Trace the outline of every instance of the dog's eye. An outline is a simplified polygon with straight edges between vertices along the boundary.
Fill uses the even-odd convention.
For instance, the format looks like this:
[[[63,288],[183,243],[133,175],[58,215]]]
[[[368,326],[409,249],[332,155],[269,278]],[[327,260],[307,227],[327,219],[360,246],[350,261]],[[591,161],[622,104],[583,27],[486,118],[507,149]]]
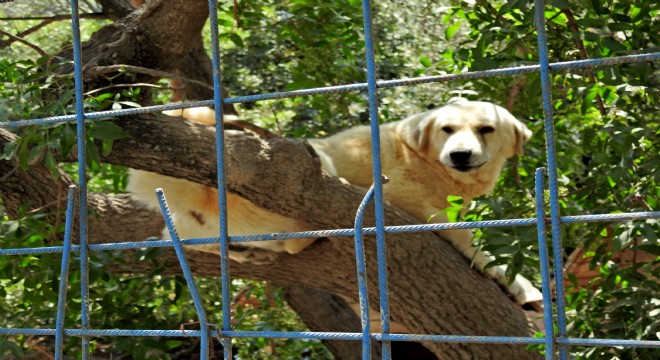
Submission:
[[[448,126],[444,126],[443,128],[442,126],[442,130],[446,133],[449,134],[453,133],[453,129],[452,128]]]
[[[482,135],[488,134],[494,132],[495,130],[493,127],[489,126],[485,126],[478,129],[478,132]]]

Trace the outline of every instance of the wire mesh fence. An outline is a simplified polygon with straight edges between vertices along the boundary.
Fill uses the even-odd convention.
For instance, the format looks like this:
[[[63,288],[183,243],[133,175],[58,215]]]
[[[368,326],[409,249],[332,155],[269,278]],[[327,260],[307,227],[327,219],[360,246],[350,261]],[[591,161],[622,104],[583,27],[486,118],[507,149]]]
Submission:
[[[561,70],[600,67],[660,60],[660,53],[653,53],[554,63],[549,63],[545,27],[544,0],[534,1],[540,64],[410,79],[377,81],[371,18],[371,1],[362,1],[366,55],[367,83],[234,97],[222,98],[217,9],[214,1],[209,1],[213,68],[215,97],[211,100],[110,111],[85,112],[83,103],[81,46],[78,7],[78,1],[71,0],[76,114],[0,123],[0,127],[15,128],[34,125],[41,126],[64,122],[75,122],[77,126],[79,185],[68,190],[64,244],[60,246],[0,250],[0,256],[54,253],[62,253],[56,328],[1,328],[0,335],[33,335],[56,336],[56,360],[63,357],[63,340],[65,336],[81,336],[84,360],[90,357],[90,338],[99,336],[184,337],[199,337],[201,341],[201,359],[207,359],[209,343],[216,338],[223,344],[225,360],[231,358],[231,339],[241,337],[330,339],[362,342],[362,357],[369,360],[372,341],[381,342],[383,359],[391,358],[391,341],[432,341],[441,342],[533,344],[546,345],[546,359],[567,359],[569,346],[660,347],[660,341],[624,339],[567,338],[561,231],[561,224],[595,222],[613,222],[660,218],[660,212],[643,212],[570,216],[561,216],[560,212],[550,73]],[[368,92],[373,155],[373,184],[357,211],[355,228],[263,235],[231,236],[231,242],[257,241],[306,237],[347,236],[355,238],[357,274],[359,287],[362,333],[243,331],[232,330],[228,246],[230,240],[227,231],[226,215],[227,202],[224,185],[224,149],[222,105],[350,91],[364,91]],[[384,88],[519,74],[538,72],[541,80],[547,157],[546,168],[536,170],[536,218],[398,226],[385,226],[384,219],[379,137],[378,89]],[[221,231],[218,238],[180,239],[168,208],[166,193],[158,191],[158,199],[172,240],[94,244],[87,243],[87,205],[85,123],[109,117],[210,105],[216,108],[216,149]],[[537,226],[544,307],[545,337],[471,336],[432,334],[390,334],[385,237],[387,233],[494,227]],[[174,247],[198,315],[200,330],[146,330],[94,329],[90,326],[89,305],[89,251],[124,250],[150,247]],[[222,323],[220,327],[210,325],[182,246],[218,243],[221,249]],[[362,250],[362,235],[376,235],[382,333],[372,333],[370,326],[364,254]],[[64,328],[64,304],[67,296],[70,258],[72,253],[79,253],[81,285],[80,329]],[[366,204],[375,203],[376,226],[365,228],[361,225]],[[78,198],[80,245],[71,244],[75,202]],[[546,234],[549,227],[553,257],[551,269]],[[551,278],[555,281],[556,303],[551,303]],[[549,190],[549,201],[545,203],[543,195],[545,190]],[[545,215],[549,208],[549,222]]]

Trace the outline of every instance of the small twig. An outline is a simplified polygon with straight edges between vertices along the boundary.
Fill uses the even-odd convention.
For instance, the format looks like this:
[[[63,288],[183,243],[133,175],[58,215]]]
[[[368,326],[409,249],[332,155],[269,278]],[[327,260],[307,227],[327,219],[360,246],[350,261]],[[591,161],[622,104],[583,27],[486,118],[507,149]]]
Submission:
[[[240,17],[238,14],[238,4],[237,0],[233,0],[232,13],[237,25],[237,27],[243,29],[243,28],[240,22]]]
[[[30,335],[27,340],[27,346],[32,349],[40,353],[44,356],[49,360],[53,360],[55,359],[54,354],[46,350],[45,347],[41,346],[40,343],[44,341],[44,338],[39,338],[35,340],[34,335]]]
[[[51,21],[67,20],[71,19],[71,15],[65,14],[49,16],[22,17],[0,17],[0,21],[14,21],[35,20],[53,20]],[[108,18],[105,14],[101,13],[88,13],[84,14],[80,14],[79,17],[84,18],[107,19]]]
[[[15,166],[15,167],[5,174],[4,176],[0,177],[0,181],[4,181],[5,180],[19,169],[19,166]]]
[[[230,306],[231,309],[234,310],[239,306],[246,300],[246,296],[247,292],[251,289],[250,287],[246,287],[242,289],[234,296],[234,300]]]
[[[214,89],[211,85],[201,81],[186,78],[177,74],[133,65],[120,65],[100,66],[92,66],[85,69],[86,75],[94,77],[118,71],[126,71],[134,73],[138,73],[160,78],[167,78],[180,80],[185,83],[189,83],[209,89]]]
[[[54,243],[56,239],[58,232],[58,228],[61,222],[61,216],[58,216],[63,213],[61,212],[62,206],[62,200],[63,190],[60,186],[57,191],[56,210],[56,214],[54,223],[53,228],[53,232],[51,236],[49,237],[48,241],[52,243]]]
[[[575,42],[580,54],[580,59],[586,60],[589,58],[583,41],[580,39],[579,35],[580,31],[575,18],[569,8],[562,10],[562,13],[566,15],[568,22],[568,24],[575,37]],[[603,101],[599,94],[596,94],[595,99],[598,105],[599,110],[602,116],[607,116],[607,111]],[[590,80],[593,85],[597,84],[596,78],[591,70],[587,68],[585,71]]]
[[[47,53],[42,49],[36,45],[18,36],[12,34],[1,29],[0,30],[0,34],[7,36],[11,39],[15,41],[18,41],[26,45],[34,50],[38,53],[43,57],[47,57],[50,55]]]
[[[224,120],[225,125],[231,125],[244,130],[248,130],[253,132],[261,137],[265,139],[270,139],[281,138],[281,136],[275,134],[258,126],[243,120]]]
[[[520,92],[522,88],[526,81],[526,77],[521,77],[519,81],[516,82],[510,90],[507,103],[507,109],[510,113],[513,110],[517,96]]]
[[[84,93],[84,95],[88,95],[113,88],[117,88],[138,87],[149,87],[161,89],[165,87],[157,85],[146,83],[135,83],[131,84],[115,84],[95,89]]]
[[[53,22],[55,20],[47,19],[34,26],[15,35],[17,36],[15,37],[22,38],[32,33],[37,31],[47,25]],[[11,38],[11,39],[3,41],[0,42],[0,48],[4,48],[8,46],[12,43],[16,41],[19,41],[15,38]]]
[[[507,103],[507,111],[512,112],[515,105],[516,98],[526,81],[526,77],[522,77],[519,81],[514,84],[510,91]],[[514,172],[513,170],[514,183],[517,185],[521,185],[522,182],[519,174],[518,169],[519,164],[517,154],[512,158],[511,162]]]
[[[592,182],[594,183],[587,184],[576,190],[559,196],[561,198],[566,198],[572,196],[573,196],[598,185],[600,184],[597,182]]]
[[[537,30],[534,28],[523,35],[518,37],[509,43],[502,49],[497,52],[499,53],[503,53],[514,47],[518,46],[520,46],[518,45],[531,36],[535,36]],[[550,23],[562,13],[558,12],[551,17],[547,19],[546,19],[545,23],[546,25]]]
[[[183,323],[180,324],[180,329],[185,336],[185,327],[187,326],[191,326],[197,324],[199,324],[201,327],[201,323],[197,321],[193,322]]]
[[[274,308],[276,305],[275,299],[274,290],[271,283],[267,281],[266,283],[265,281],[265,293],[266,297],[268,300],[269,305]]]
[[[27,214],[31,214],[29,215],[35,214],[51,206],[56,205],[59,201],[60,200],[55,200],[53,201],[48,203],[38,208],[33,209],[27,212]]]
[[[638,194],[637,194],[632,197],[631,202],[633,204],[640,206],[645,209],[645,210],[650,212],[653,211],[652,207],[645,201],[644,197]]]

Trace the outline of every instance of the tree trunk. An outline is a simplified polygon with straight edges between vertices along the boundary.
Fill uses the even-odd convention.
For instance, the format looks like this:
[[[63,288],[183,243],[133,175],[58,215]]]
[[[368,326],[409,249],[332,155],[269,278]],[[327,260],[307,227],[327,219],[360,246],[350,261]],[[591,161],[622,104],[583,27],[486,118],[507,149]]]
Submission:
[[[387,234],[388,279],[392,319],[418,334],[491,335],[527,336],[531,334],[523,312],[496,284],[471,267],[467,260],[435,233]],[[321,172],[318,158],[310,146],[303,142],[283,139],[262,140],[241,132],[226,131],[226,173],[228,190],[276,213],[304,220],[319,229],[352,228],[356,209],[365,194],[364,190],[344,183]],[[152,2],[118,22],[100,30],[84,45],[83,56],[86,73],[85,85],[89,89],[107,85],[109,80],[102,76],[94,76],[93,67],[122,64],[135,65],[171,72],[181,71],[183,63],[200,61],[200,31],[208,16],[207,0],[173,0]],[[215,144],[214,129],[180,120],[168,119],[161,115],[125,116],[116,123],[131,135],[115,142],[114,149],[104,160],[111,163],[187,179],[210,186],[216,186]],[[303,288],[317,289],[356,300],[357,292],[354,246],[350,236],[319,241],[299,255],[281,254],[275,263],[267,265],[231,264],[231,276],[264,280],[297,288],[289,289],[290,300],[295,304],[305,297]],[[89,193],[89,239],[91,243],[141,241],[150,236],[157,236],[164,225],[160,215],[141,206],[128,196]],[[47,206],[62,210],[66,185],[71,181],[66,176],[54,181],[45,168],[35,165],[25,172],[20,171],[15,160],[0,160],[0,194],[9,215],[15,217],[21,204],[29,201],[32,209]],[[440,359],[528,359],[540,357],[519,345],[483,345],[425,342],[425,346]],[[219,276],[219,258],[214,255],[190,251],[189,262],[197,276]],[[378,308],[374,238],[367,236],[365,242],[371,308]],[[385,205],[386,225],[416,224],[415,219],[392,206]],[[114,271],[139,272],[152,271],[154,264],[126,256],[127,263]],[[179,266],[173,251],[167,248],[163,253],[161,266],[169,273],[180,273]],[[0,130],[0,147],[14,138],[13,134]],[[333,314],[333,303],[328,303],[318,311]],[[342,303],[337,318],[351,315]],[[372,211],[365,218],[365,227],[374,224]],[[70,65],[63,65],[59,71],[71,71]],[[66,58],[71,53],[64,50],[61,54]],[[313,325],[311,314],[305,321]],[[144,82],[145,74],[135,77]]]
[[[302,319],[307,326],[315,331],[326,332],[361,332],[360,318],[352,309],[346,300],[341,297],[325,291],[297,286],[286,286],[286,300],[295,312],[309,315]],[[347,360],[361,360],[361,341],[322,340],[327,348],[332,352],[336,359]],[[371,352],[374,358],[380,358],[380,348],[374,341]]]

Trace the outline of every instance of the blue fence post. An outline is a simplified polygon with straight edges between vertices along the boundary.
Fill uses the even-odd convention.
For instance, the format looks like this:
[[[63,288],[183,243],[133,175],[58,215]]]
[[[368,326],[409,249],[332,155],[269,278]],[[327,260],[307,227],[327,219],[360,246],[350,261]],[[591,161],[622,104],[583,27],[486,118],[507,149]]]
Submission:
[[[73,49],[74,65],[74,81],[75,103],[77,127],[77,146],[79,189],[79,229],[80,233],[79,240],[81,248],[80,253],[81,308],[81,322],[83,330],[89,329],[90,325],[89,310],[89,278],[87,232],[87,185],[86,162],[86,141],[82,65],[82,54],[80,34],[79,8],[77,0],[71,0],[72,20]],[[82,359],[85,360],[89,358],[90,354],[90,340],[88,335],[82,335]]]
[[[228,237],[227,216],[227,209],[224,152],[223,99],[221,77],[221,68],[217,11],[217,3],[214,1],[209,1],[209,11],[211,35],[214,97],[215,112],[216,118],[216,146],[217,168],[217,180],[219,212],[220,232],[219,236],[220,240],[220,250],[222,314],[222,331],[226,332],[231,330],[231,319],[230,296],[231,285],[228,250],[229,241]],[[223,348],[224,355],[224,359],[228,360],[232,359],[231,339],[223,336],[220,337]]]
[[[374,194],[374,186],[372,185],[361,202],[358,208],[354,224],[354,235],[357,276],[362,334],[362,358],[366,360],[371,358],[371,333],[369,307],[367,280],[363,239],[363,219],[366,208],[373,198]]]
[[[163,190],[159,188],[156,191],[158,201],[169,233],[187,284],[194,303],[200,324],[201,337],[200,352],[200,360],[206,360],[209,358],[209,326],[205,310],[191,271],[187,261],[183,247],[171,215]]]
[[[552,88],[548,55],[547,39],[545,25],[545,2],[541,0],[535,0],[535,15],[539,52],[539,59],[544,118],[549,185],[549,194],[551,229],[554,260],[555,283],[557,314],[558,337],[563,339],[566,335],[566,326],[564,296],[563,267],[563,249],[561,243],[561,229],[557,174],[557,167],[553,119],[553,110],[551,94]],[[567,350],[565,346],[559,346],[560,360],[567,360]]]
[[[56,320],[55,351],[55,360],[61,360],[63,355],[64,322],[68,284],[69,266],[71,250],[71,236],[76,194],[76,187],[72,184],[68,190],[66,211],[65,220],[64,236],[60,274],[60,278],[58,294],[58,300]]]
[[[374,45],[373,40],[371,5],[370,0],[362,0],[363,19],[366,55],[367,77],[367,88],[368,92],[372,147],[372,160],[375,216],[376,220],[376,238],[380,309],[381,323],[381,330],[383,334],[390,334],[389,301],[387,276],[385,234],[384,229],[383,191],[382,187],[383,181],[381,166],[378,105],[377,82]],[[382,341],[382,360],[389,360],[391,356],[391,343],[387,341]]]
[[[543,307],[543,311],[545,331],[545,344],[546,360],[550,360],[554,359],[555,337],[552,307],[550,283],[550,271],[548,251],[546,238],[545,215],[544,184],[543,178],[544,174],[543,168],[537,168],[535,175],[535,189],[537,232],[539,248],[539,258],[542,281]]]

